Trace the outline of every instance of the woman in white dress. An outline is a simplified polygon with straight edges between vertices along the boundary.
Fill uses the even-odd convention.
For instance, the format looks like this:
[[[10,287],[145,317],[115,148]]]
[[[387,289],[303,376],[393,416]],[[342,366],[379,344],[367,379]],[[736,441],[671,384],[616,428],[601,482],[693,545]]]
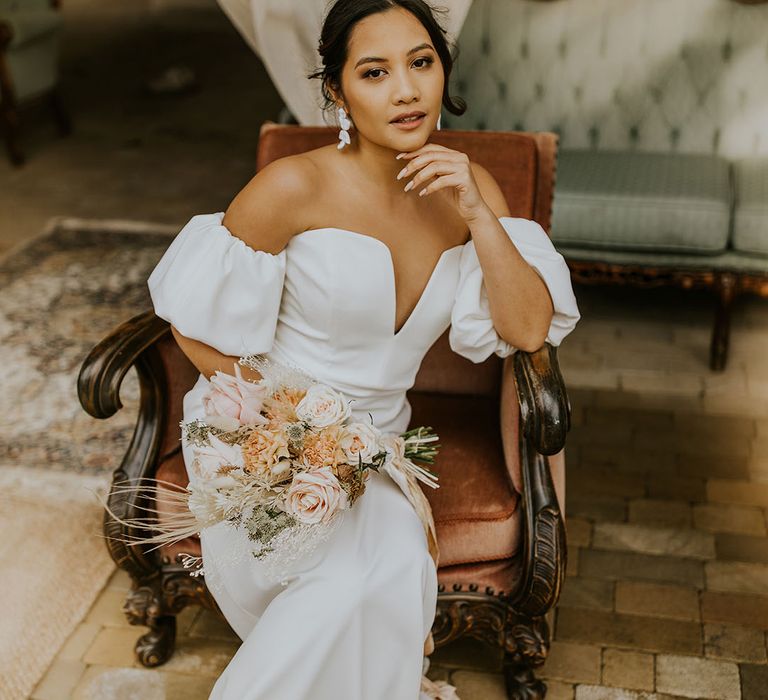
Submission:
[[[194,216],[173,241],[147,282],[156,313],[170,322],[179,346],[200,371],[199,381],[184,397],[184,421],[204,416],[202,398],[216,369],[231,374],[239,356],[254,352],[292,363],[353,399],[352,414],[360,420],[371,416],[380,430],[399,434],[409,426],[410,408],[406,398],[426,351],[449,326],[452,350],[476,362],[520,348],[531,352],[547,341],[557,346],[579,318],[567,267],[538,223],[510,216],[503,194],[492,176],[462,153],[428,142],[443,106],[459,115],[465,107],[447,94],[452,59],[442,30],[424,0],[338,0],[329,10],[321,34],[322,84],[329,108],[346,110],[340,122],[351,137],[333,145],[274,161],[258,173],[233,200],[226,212]],[[219,700],[417,700],[421,697],[456,697],[446,684],[439,693],[419,691],[438,597],[436,569],[422,523],[404,492],[387,474],[371,471],[366,490],[329,539],[299,565],[280,586],[268,581],[254,561],[217,566],[232,546],[233,531],[223,524],[200,533],[206,581],[222,612],[243,643],[214,686],[210,697]],[[192,459],[191,447],[182,448],[189,473]],[[257,371],[243,368],[243,376],[258,379]]]

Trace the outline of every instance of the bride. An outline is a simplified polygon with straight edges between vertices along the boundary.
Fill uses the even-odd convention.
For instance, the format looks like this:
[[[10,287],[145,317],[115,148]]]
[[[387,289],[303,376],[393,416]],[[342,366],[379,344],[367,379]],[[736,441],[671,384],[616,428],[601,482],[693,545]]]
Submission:
[[[319,45],[324,68],[308,77],[320,77],[327,107],[339,115],[339,143],[274,161],[262,169],[233,200],[225,213],[194,215],[173,241],[147,281],[157,315],[169,321],[180,348],[200,371],[198,382],[184,397],[184,421],[204,417],[203,397],[216,370],[231,374],[239,356],[257,352],[298,366],[351,399],[354,418],[371,418],[383,432],[402,433],[408,426],[411,410],[406,398],[425,352],[449,328],[451,349],[475,362],[560,342],[579,318],[567,267],[537,222],[511,217],[503,194],[492,176],[463,153],[429,142],[443,106],[454,115],[463,113],[465,105],[447,94],[452,61],[443,31],[425,0],[337,0],[326,14]],[[432,646],[430,631],[436,611],[437,573],[421,521],[403,491],[387,474],[371,471],[366,490],[333,535],[278,584],[268,581],[254,561],[217,566],[232,545],[232,531],[225,523],[200,532],[208,588],[242,644],[212,689],[211,698],[233,700],[416,700],[420,697],[456,698],[452,685],[432,683],[422,676]],[[183,445],[184,460],[191,475],[192,447]],[[259,379],[257,371],[242,367],[243,377]]]

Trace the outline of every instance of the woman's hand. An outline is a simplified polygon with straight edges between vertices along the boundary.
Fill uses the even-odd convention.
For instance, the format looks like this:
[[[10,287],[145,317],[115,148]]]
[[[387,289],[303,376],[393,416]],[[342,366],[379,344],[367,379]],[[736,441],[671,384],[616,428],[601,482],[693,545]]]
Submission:
[[[419,196],[425,196],[441,189],[450,188],[451,198],[458,212],[468,224],[478,219],[488,212],[489,208],[482,196],[472,171],[469,157],[464,153],[433,143],[428,143],[414,151],[398,154],[396,158],[408,161],[396,179],[412,178],[405,187],[405,191],[418,192]],[[426,181],[436,178],[424,186]]]

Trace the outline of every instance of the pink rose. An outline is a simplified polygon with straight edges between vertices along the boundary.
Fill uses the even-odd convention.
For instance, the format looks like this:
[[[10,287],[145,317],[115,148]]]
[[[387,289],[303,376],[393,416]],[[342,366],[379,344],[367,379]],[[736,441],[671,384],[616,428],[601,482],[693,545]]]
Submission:
[[[236,362],[234,365],[236,376],[224,373],[218,370],[210,380],[209,388],[202,398],[204,408],[206,416],[225,416],[236,420],[241,425],[262,425],[268,422],[260,412],[268,390],[266,386],[243,379],[239,367]]]
[[[345,509],[348,504],[347,495],[340,483],[333,473],[330,467],[322,467],[309,471],[296,474],[286,492],[285,501],[286,511],[302,522],[312,524],[329,521],[337,511]]]

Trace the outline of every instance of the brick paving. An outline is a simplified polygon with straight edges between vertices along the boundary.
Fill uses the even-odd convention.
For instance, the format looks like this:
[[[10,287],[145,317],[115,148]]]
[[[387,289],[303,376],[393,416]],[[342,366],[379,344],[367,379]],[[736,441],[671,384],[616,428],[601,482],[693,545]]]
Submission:
[[[625,292],[609,306],[610,290],[576,288],[587,322],[561,346],[560,356],[571,399],[574,423],[567,445],[567,519],[569,550],[568,577],[553,620],[554,635],[549,658],[539,675],[549,683],[548,698],[576,700],[651,700],[689,698],[761,700],[768,697],[768,481],[764,468],[768,421],[763,401],[742,396],[740,403],[723,389],[731,372],[762,376],[757,351],[737,335],[743,331],[734,323],[734,352],[718,389],[725,410],[717,414],[707,400],[706,333],[708,320],[706,298],[676,298],[676,292],[654,293],[652,303],[641,291]],[[119,611],[129,580],[118,571],[58,656],[33,696],[37,700],[110,697],[129,698],[136,688],[152,689],[152,698],[206,698],[216,677],[237,649],[238,641],[225,622],[208,611],[189,609],[182,613],[176,654],[168,664],[157,670],[143,670],[133,658],[132,646],[143,629],[129,627]],[[621,378],[623,366],[637,362],[632,340],[619,333],[632,300],[641,311],[654,302],[667,317],[647,326],[646,351],[659,358],[682,342],[671,327],[679,321],[666,308],[671,298],[686,307],[689,318],[698,316],[702,342],[686,371],[702,378],[689,393],[658,393],[659,381],[643,392],[601,387],[606,371]],[[429,676],[451,680],[464,700],[500,700],[505,697],[499,656],[475,641],[465,640],[435,651]],[[746,299],[739,308],[737,318],[768,330],[768,303]],[[592,359],[593,347],[604,347],[603,374],[590,384],[588,374],[573,373],[573,367]],[[674,385],[676,372],[662,365],[656,371]],[[762,339],[755,332],[747,334],[751,343]]]
[[[664,698],[768,699],[768,351],[768,302],[747,298],[736,301],[728,369],[716,375],[706,368],[714,300],[705,292],[576,287],[583,319],[559,351],[573,409],[573,426],[567,445],[568,578],[553,618],[554,637],[549,658],[540,675],[548,681],[550,700],[660,700]],[[47,218],[56,214],[132,218],[182,224],[192,212],[221,210],[252,172],[255,124],[276,116],[278,101],[266,75],[216,8],[195,2],[191,13],[174,0],[175,13],[162,11],[164,2],[128,4],[110,0],[74,0],[66,4],[65,83],[74,111],[76,130],[70,139],[57,142],[39,116],[27,121],[26,142],[31,161],[23,171],[13,171],[0,159],[0,209],[13,209],[15,218],[0,226],[0,251],[39,232]],[[215,679],[239,646],[227,624],[208,611],[187,608],[180,616],[177,649],[171,661],[155,671],[141,668],[133,658],[133,643],[146,628],[130,627],[119,610],[130,582],[118,571],[60,651],[32,696],[37,700],[88,699],[194,700],[207,697]],[[469,640],[435,651],[429,675],[454,682],[463,700],[504,699],[499,656]],[[140,82],[175,60],[191,64],[200,72],[202,90],[181,100],[138,101]],[[199,50],[200,40],[217,53],[217,62]],[[110,61],[94,61],[91,56],[109,48]]]

